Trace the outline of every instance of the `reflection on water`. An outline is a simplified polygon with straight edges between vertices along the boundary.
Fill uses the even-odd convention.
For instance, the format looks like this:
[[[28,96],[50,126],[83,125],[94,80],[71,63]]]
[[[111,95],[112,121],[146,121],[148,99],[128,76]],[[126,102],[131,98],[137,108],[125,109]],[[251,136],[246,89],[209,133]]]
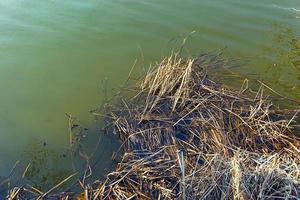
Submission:
[[[114,94],[116,88],[126,80],[129,72],[137,57],[137,66],[145,67],[169,53],[171,49],[180,47],[183,38],[194,31],[187,41],[183,53],[194,56],[201,51],[208,51],[223,48],[232,57],[238,60],[234,65],[227,66],[226,72],[232,72],[230,77],[222,76],[226,74],[221,68],[218,72],[228,85],[239,86],[244,78],[262,80],[282,94],[294,99],[300,99],[299,45],[300,25],[299,18],[300,0],[255,0],[251,1],[235,0],[200,1],[196,0],[167,0],[163,1],[155,0],[145,1],[129,0],[103,1],[89,0],[85,1],[73,0],[58,1],[16,0],[1,0],[0,5],[0,138],[0,174],[5,175],[9,173],[16,160],[33,159],[27,175],[27,179],[47,182],[45,176],[53,177],[53,182],[63,173],[69,170],[73,172],[70,154],[70,137],[67,113],[73,113],[87,129],[87,137],[80,133],[81,142],[75,144],[87,155],[94,153],[91,160],[101,166],[98,171],[111,167],[110,155],[119,147],[114,140],[103,136],[100,122],[94,122],[94,117],[88,112],[103,102],[103,93],[99,92],[102,84],[101,80],[107,79],[107,96]],[[75,164],[77,169],[87,164],[80,158]],[[66,158],[61,158],[62,152],[66,154]],[[77,127],[73,127],[75,132],[80,132]],[[132,73],[138,73],[139,67]],[[39,168],[48,169],[40,172]],[[95,145],[100,148],[93,150]],[[58,166],[64,166],[61,170]]]

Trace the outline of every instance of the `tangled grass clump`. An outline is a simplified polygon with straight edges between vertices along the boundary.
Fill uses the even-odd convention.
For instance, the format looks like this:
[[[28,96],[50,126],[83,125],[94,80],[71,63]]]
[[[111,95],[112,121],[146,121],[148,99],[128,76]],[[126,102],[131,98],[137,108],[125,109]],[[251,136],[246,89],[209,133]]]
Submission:
[[[100,199],[243,199],[300,199],[300,140],[292,131],[292,123],[295,118],[274,107],[271,101],[263,95],[264,89],[263,85],[254,96],[246,88],[236,91],[224,87],[208,79],[205,68],[210,65],[215,65],[222,62],[222,57],[211,58],[211,54],[204,54],[195,59],[182,60],[176,53],[161,62],[158,66],[148,73],[137,90],[136,96],[124,104],[123,108],[111,114],[116,132],[122,142],[122,147],[125,153],[122,160],[114,171],[108,175],[106,181],[99,185],[92,195]]]

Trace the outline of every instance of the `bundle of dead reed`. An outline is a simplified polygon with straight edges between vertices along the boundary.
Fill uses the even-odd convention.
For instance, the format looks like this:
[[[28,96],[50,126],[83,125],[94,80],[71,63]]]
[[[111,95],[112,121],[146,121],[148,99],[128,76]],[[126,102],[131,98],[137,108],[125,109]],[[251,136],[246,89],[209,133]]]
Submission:
[[[276,109],[264,94],[264,87],[261,87],[255,95],[251,95],[245,87],[238,91],[230,90],[208,79],[205,67],[219,62],[217,57],[212,63],[210,55],[204,54],[195,59],[182,60],[176,53],[161,62],[158,66],[148,73],[137,90],[136,96],[127,102],[123,99],[124,104],[123,109],[112,113],[115,131],[122,142],[122,147],[125,153],[122,160],[114,171],[110,173],[105,181],[89,192],[94,199],[240,199],[300,199],[300,140],[292,132],[292,123],[294,118],[286,118],[280,110]]]

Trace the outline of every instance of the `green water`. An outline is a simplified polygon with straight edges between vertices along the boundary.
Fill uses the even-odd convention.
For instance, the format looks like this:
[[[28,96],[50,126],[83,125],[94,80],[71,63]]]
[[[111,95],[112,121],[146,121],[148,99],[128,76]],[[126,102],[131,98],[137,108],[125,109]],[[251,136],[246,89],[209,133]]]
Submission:
[[[24,158],[25,153],[30,159],[38,156],[27,152],[38,152],[45,147],[58,156],[64,153],[69,142],[68,121],[65,113],[71,113],[78,118],[88,127],[93,125],[94,121],[89,111],[102,103],[104,97],[103,84],[106,79],[107,96],[114,94],[113,88],[118,88],[125,80],[136,58],[138,66],[145,66],[158,60],[165,55],[169,54],[171,49],[179,47],[184,37],[194,31],[187,41],[184,53],[195,56],[199,52],[223,48],[231,56],[241,60],[241,67],[232,69],[244,77],[251,79],[261,78],[274,89],[296,100],[300,100],[300,0],[254,0],[250,1],[242,0],[151,0],[147,1],[141,0],[80,0],[49,1],[27,0],[0,0],[0,145],[0,174],[8,174],[16,160]],[[109,165],[110,152],[115,149],[114,142],[103,140],[99,152],[103,154],[101,170]],[[69,167],[68,162],[61,159],[56,159],[57,164],[62,163]],[[238,81],[227,79],[227,82],[237,86]],[[100,132],[92,128],[94,134]]]

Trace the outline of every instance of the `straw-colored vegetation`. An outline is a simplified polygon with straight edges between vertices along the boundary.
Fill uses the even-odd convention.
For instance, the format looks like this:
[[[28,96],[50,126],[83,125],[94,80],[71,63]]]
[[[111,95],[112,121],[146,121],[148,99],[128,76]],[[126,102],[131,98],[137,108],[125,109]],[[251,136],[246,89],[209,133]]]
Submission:
[[[195,59],[184,60],[175,53],[164,60],[155,68],[149,71],[137,89],[134,98],[122,99],[123,105],[117,108],[113,107],[108,115],[113,123],[115,132],[119,137],[122,144],[121,148],[124,153],[121,160],[113,171],[109,173],[104,181],[95,183],[91,186],[83,185],[82,199],[250,199],[300,199],[300,139],[292,132],[296,113],[277,109],[264,94],[264,85],[254,94],[245,85],[239,90],[234,91],[216,83],[208,78],[205,70],[207,66],[217,64],[223,60],[219,56],[213,58],[208,54],[204,54]],[[16,198],[21,194],[16,187],[10,194]],[[66,196],[62,199],[71,199]],[[41,194],[44,198],[48,195]]]

